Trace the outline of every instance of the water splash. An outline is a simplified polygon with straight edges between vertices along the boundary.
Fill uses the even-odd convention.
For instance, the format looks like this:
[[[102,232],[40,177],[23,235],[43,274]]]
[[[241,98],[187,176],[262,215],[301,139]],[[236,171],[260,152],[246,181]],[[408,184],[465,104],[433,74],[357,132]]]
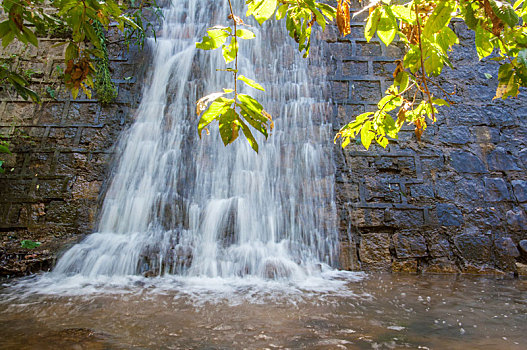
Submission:
[[[324,75],[310,80],[308,63],[293,48],[281,23],[272,23],[261,29],[256,24],[257,39],[241,44],[239,63],[240,72],[265,84],[267,92],[256,96],[275,118],[275,131],[267,141],[259,136],[260,154],[256,155],[243,138],[224,148],[216,130],[202,140],[198,139],[194,103],[200,96],[229,87],[232,82],[228,73],[216,72],[216,68],[225,68],[220,52],[198,52],[194,45],[211,25],[225,22],[228,14],[228,1],[173,1],[172,7],[166,10],[162,34],[153,45],[152,71],[133,125],[120,141],[120,155],[113,179],[105,198],[97,231],[65,253],[53,272],[53,276],[78,275],[83,277],[140,275],[149,276],[175,275],[191,277],[226,278],[250,276],[264,279],[300,281],[338,264],[338,242],[334,197],[334,168],[330,143],[331,127],[328,121],[328,106],[323,101]],[[238,13],[242,13],[243,1],[235,1]]]

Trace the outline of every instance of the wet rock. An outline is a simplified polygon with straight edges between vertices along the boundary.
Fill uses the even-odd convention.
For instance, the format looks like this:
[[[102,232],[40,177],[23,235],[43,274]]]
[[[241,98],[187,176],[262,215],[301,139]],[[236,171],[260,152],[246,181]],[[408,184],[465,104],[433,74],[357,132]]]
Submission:
[[[515,265],[516,265],[516,270],[518,275],[521,276],[527,276],[527,264],[525,264],[517,262]]]
[[[505,182],[502,178],[485,178],[484,180],[486,193],[485,194],[485,200],[493,202],[496,202],[510,199],[509,190],[508,192],[507,186]]]
[[[519,252],[522,258],[527,262],[527,240],[521,240],[518,245],[519,249]]]
[[[451,248],[449,241],[445,238],[441,238],[439,239],[435,238],[430,244],[429,242],[429,252],[431,257],[435,257],[435,258],[439,257],[450,256],[452,255]]]
[[[520,202],[527,202],[527,181],[519,180],[512,180],[511,183],[513,187],[513,190],[515,198]]]
[[[497,147],[496,149],[487,156],[487,162],[490,170],[495,171],[503,171],[518,170],[522,170],[517,166],[517,161],[514,156],[501,147]]]
[[[390,246],[390,237],[388,233],[367,233],[369,234],[362,234],[359,251],[359,257],[361,261],[362,268],[366,270],[387,271],[391,270],[391,257],[389,248]]]
[[[518,250],[516,245],[510,237],[501,237],[495,241],[495,246],[500,255],[511,257],[518,257],[520,256],[520,252]]]
[[[392,264],[392,272],[403,273],[417,273],[418,269],[418,267],[417,260],[411,259],[413,260],[395,261]]]
[[[520,254],[513,240],[509,237],[501,237],[496,239],[494,243],[494,250],[496,258],[496,266],[505,271],[515,271],[515,258],[519,257]]]
[[[355,242],[341,242],[340,247],[340,253],[339,258],[340,268],[344,270],[356,271],[360,269],[360,265],[358,261],[357,248]]]
[[[424,267],[422,271],[423,273],[434,274],[444,274],[457,273],[461,270],[457,267],[455,263],[446,258],[440,258],[436,259],[430,261],[427,266]]]
[[[491,252],[491,241],[489,237],[485,235],[462,234],[454,238],[454,242],[457,248],[460,252],[462,257],[471,262],[485,263],[485,262],[489,261]]]
[[[463,267],[461,272],[467,274],[476,274],[481,275],[479,274],[488,275],[502,275],[506,274],[502,271],[498,269],[484,265],[478,265],[468,264]]]
[[[451,153],[450,157],[451,159],[451,164],[453,168],[460,172],[465,173],[484,173],[488,172],[484,164],[478,157],[471,153],[464,151],[456,151]]]
[[[518,208],[513,209],[515,210],[511,210],[507,211],[506,216],[507,223],[510,229],[518,231],[523,230],[527,230],[527,217],[525,213],[522,209]]]
[[[445,203],[438,203],[436,207],[436,213],[439,223],[444,226],[458,226],[462,225],[464,221],[463,219],[463,215],[459,209],[453,204]]]
[[[396,254],[398,258],[402,258],[423,257],[427,256],[427,250],[426,241],[424,237],[416,232],[410,231],[403,231],[395,234],[393,238]]]
[[[465,144],[469,142],[471,138],[471,134],[469,128],[466,126],[461,126],[457,125],[452,128],[440,128],[439,138],[441,142],[452,144]]]

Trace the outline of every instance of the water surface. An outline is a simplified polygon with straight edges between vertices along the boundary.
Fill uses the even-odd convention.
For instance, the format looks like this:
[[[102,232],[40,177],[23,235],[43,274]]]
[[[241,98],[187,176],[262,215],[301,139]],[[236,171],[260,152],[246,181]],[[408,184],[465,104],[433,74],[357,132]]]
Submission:
[[[49,287],[41,280],[23,280],[16,285],[6,284],[0,290],[0,349],[48,349],[65,348],[88,349],[280,349],[284,348],[337,349],[525,349],[527,342],[527,281],[465,276],[408,276],[335,273],[325,277],[327,282],[307,281],[304,285],[281,281],[264,281],[256,279],[217,279],[137,278],[123,283],[80,284],[69,292]],[[38,293],[39,287],[46,293]]]

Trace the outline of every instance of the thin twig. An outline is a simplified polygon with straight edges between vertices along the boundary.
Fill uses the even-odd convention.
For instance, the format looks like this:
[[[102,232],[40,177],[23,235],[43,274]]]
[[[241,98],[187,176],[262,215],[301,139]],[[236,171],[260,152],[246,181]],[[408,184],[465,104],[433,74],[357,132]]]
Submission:
[[[238,59],[238,51],[237,36],[237,32],[236,34],[237,29],[236,18],[234,14],[231,2],[231,0],[228,0],[229,5],[230,9],[231,17],[233,21],[234,31],[233,37],[235,50],[235,69],[233,73],[234,79],[234,109],[236,112],[237,91],[237,81]]]
[[[419,20],[419,14],[417,6],[417,3],[415,3],[415,9],[418,31],[419,49],[421,54],[420,57],[421,64],[422,80],[424,85],[425,91],[424,91],[428,98],[428,102],[429,102],[431,108],[432,118],[433,121],[436,121],[436,119],[433,105],[430,93],[427,84],[426,73],[424,65],[423,53],[421,35],[421,28]]]

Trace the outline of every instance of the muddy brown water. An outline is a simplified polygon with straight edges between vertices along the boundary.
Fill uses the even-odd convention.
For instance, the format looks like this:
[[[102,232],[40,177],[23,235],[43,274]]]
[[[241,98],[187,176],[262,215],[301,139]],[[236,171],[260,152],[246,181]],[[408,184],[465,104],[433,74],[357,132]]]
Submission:
[[[212,289],[202,293],[189,293],[180,288],[162,289],[140,282],[121,290],[87,293],[73,295],[26,293],[21,287],[13,288],[13,282],[4,283],[0,290],[0,349],[286,349],[527,349],[527,281],[509,278],[488,278],[468,276],[427,276],[367,275],[362,280],[347,282],[339,292],[319,292],[296,290],[281,294],[278,289],[265,292],[256,287],[238,288],[218,296]]]

